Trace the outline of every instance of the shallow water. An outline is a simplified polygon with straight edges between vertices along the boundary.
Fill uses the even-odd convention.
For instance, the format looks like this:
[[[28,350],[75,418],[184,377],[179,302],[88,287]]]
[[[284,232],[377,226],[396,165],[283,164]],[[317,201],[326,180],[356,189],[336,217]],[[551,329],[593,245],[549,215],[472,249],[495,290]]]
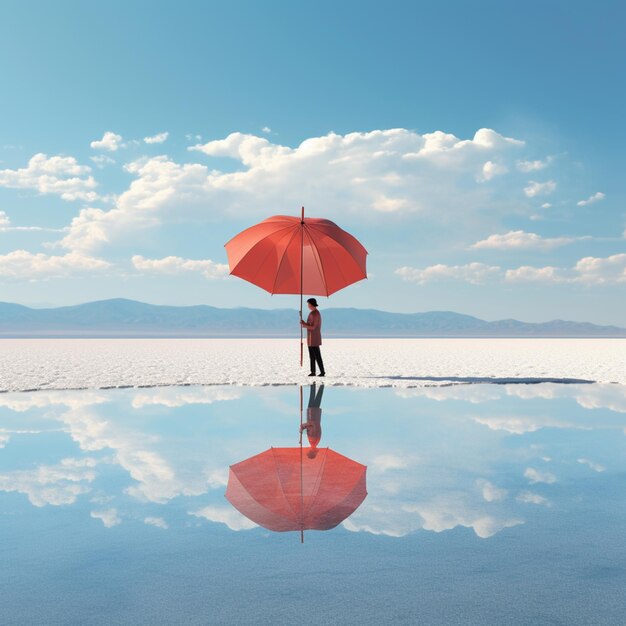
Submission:
[[[626,586],[626,390],[620,385],[543,383],[534,385],[467,385],[410,389],[325,388],[321,404],[321,448],[327,447],[367,467],[367,496],[353,514],[330,531],[305,530],[302,545],[299,532],[271,532],[243,516],[225,498],[230,466],[271,448],[299,448],[300,404],[299,387],[257,388],[228,386],[78,391],[46,391],[0,394],[1,624],[60,623],[292,623],[559,624],[620,624],[626,611],[623,590]],[[309,388],[303,388],[305,421]]]

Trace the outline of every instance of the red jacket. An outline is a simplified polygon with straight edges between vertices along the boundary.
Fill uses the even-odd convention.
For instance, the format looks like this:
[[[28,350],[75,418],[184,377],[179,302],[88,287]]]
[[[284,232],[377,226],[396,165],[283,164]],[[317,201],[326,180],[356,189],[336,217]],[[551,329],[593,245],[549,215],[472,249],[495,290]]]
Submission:
[[[320,441],[322,433],[321,424],[321,408],[317,407],[307,407],[307,420],[306,424],[307,436],[311,448],[316,448]]]
[[[318,347],[322,345],[321,328],[322,321],[320,313],[316,308],[309,313],[306,324],[307,332],[307,345],[311,347]]]

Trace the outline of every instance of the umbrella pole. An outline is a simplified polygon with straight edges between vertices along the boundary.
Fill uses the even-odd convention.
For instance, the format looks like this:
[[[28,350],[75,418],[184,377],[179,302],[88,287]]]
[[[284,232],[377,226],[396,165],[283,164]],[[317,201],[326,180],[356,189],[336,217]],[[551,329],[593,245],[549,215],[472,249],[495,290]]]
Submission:
[[[304,207],[302,207],[301,218],[301,245],[300,268],[300,318],[302,321],[303,307],[303,248],[304,226]],[[300,366],[303,367],[303,329],[301,324],[300,327]]]
[[[301,427],[300,432],[300,477],[301,499],[301,526],[300,535],[301,543],[304,543],[304,531],[303,527],[304,523],[304,512],[303,479],[303,444],[302,435],[303,413],[303,392],[302,385],[299,385],[300,401],[300,423]]]

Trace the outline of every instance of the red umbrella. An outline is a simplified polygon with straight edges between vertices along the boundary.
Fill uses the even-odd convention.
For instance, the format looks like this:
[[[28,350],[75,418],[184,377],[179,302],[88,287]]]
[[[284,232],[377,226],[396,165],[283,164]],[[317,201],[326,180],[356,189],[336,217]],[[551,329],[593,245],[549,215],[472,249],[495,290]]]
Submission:
[[[303,530],[327,530],[335,527],[355,511],[366,497],[366,467],[328,448],[272,448],[266,451],[230,467],[226,497],[233,506],[248,518],[266,529],[279,532],[290,531],[300,531],[303,538]]]
[[[271,217],[241,232],[225,244],[231,274],[247,280],[273,294],[300,294],[300,316],[302,317],[302,293],[328,296],[345,287],[367,277],[366,266],[367,251],[357,239],[330,220],[318,218],[305,218],[303,207],[301,218],[281,215]],[[301,328],[301,365],[302,361],[302,332]]]

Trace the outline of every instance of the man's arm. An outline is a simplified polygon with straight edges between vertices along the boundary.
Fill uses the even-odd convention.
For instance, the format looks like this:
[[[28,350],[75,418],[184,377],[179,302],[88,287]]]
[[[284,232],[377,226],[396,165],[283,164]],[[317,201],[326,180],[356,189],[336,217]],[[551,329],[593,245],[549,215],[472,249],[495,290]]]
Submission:
[[[308,323],[301,319],[301,325],[309,330],[313,330],[319,327],[321,322],[321,317],[319,313],[320,312],[310,313],[310,317],[312,317],[312,322]]]
[[[307,322],[304,321],[302,317],[302,313],[300,311],[300,323],[301,327],[308,328],[308,326]]]

